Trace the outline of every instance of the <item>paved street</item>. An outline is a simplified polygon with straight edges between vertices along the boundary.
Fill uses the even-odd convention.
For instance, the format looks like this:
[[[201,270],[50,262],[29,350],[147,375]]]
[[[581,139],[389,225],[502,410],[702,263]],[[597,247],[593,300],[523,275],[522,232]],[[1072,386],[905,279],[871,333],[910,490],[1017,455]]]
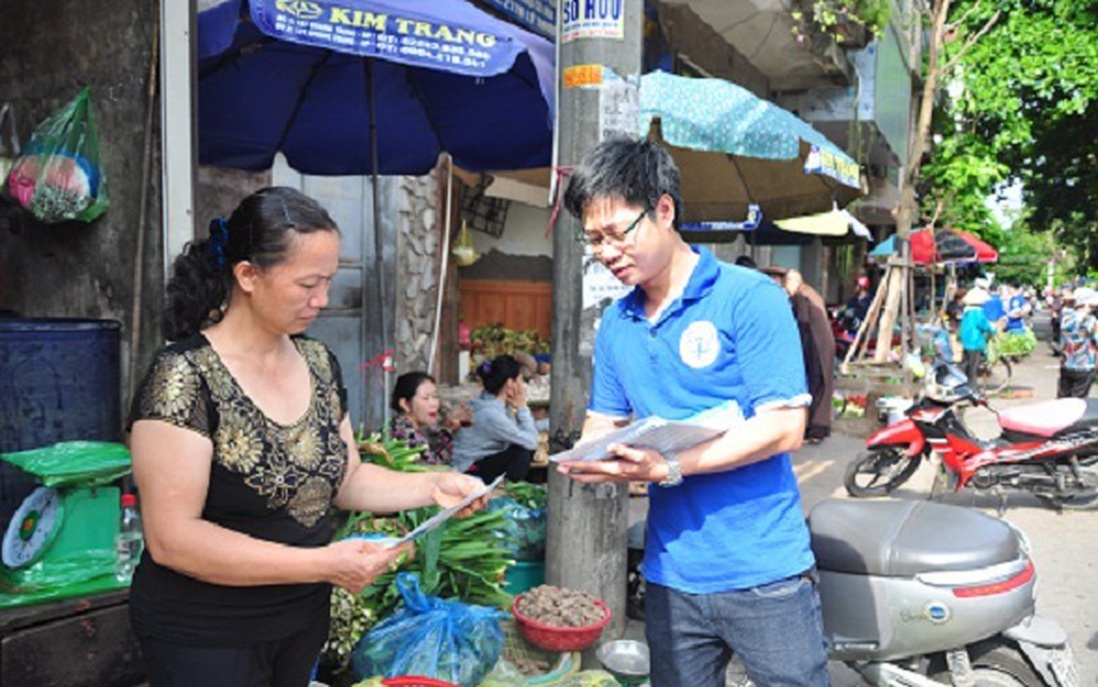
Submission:
[[[1008,498],[1005,518],[1026,532],[1032,542],[1038,577],[1038,612],[1055,620],[1067,631],[1079,665],[1081,685],[1098,685],[1098,516],[1098,512],[1056,512],[1026,494],[1012,494]],[[807,446],[794,457],[795,469],[800,481],[806,509],[826,497],[848,498],[841,481],[846,462],[864,447],[864,439],[838,434],[818,446]],[[992,406],[1000,408],[1054,398],[1059,365],[1041,341],[1036,351],[1015,370],[1014,379],[1017,387],[1033,389],[1033,397],[1021,399],[992,399]],[[914,479],[893,495],[897,498],[925,498],[931,488],[932,468],[925,462]],[[980,508],[990,514],[996,514],[999,501],[996,496],[962,493],[942,500],[949,503]],[[983,409],[969,411],[966,420],[978,435],[988,437],[995,434],[995,416]],[[942,536],[965,536],[959,532]]]
[[[1077,659],[1081,684],[1091,686],[1098,684],[1098,519],[1098,512],[1056,512],[1026,494],[1011,493],[1008,498],[1005,518],[1026,532],[1032,543],[1038,576],[1038,612],[1055,620],[1067,631]],[[800,482],[806,510],[827,497],[849,498],[842,484],[844,470],[848,461],[864,448],[864,438],[836,434],[820,445],[807,445],[794,456],[795,470]],[[1016,389],[1032,389],[1032,398],[992,399],[992,406],[999,408],[1055,398],[1058,361],[1049,354],[1045,342],[1040,342],[1036,351],[1016,368],[1013,379]],[[894,494],[895,498],[924,498],[929,494],[933,471],[925,462],[913,479]],[[992,515],[996,514],[999,501],[994,495],[977,495],[968,492],[944,498],[944,502],[979,508]],[[994,415],[986,410],[969,410],[965,419],[977,434],[983,437],[994,436],[996,427]],[[860,683],[856,675],[839,663],[831,667],[835,687],[852,687]],[[632,499],[631,514],[635,517],[643,517],[645,499]],[[640,627],[630,627],[630,634],[639,633]],[[960,532],[942,536],[965,536]]]

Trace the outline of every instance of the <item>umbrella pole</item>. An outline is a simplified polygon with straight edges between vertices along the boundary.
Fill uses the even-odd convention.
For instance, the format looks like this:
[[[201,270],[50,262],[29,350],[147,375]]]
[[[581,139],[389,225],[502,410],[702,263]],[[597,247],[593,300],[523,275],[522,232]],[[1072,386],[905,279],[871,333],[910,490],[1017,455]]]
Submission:
[[[453,181],[452,160],[449,154],[446,154],[447,164],[447,194],[446,198],[444,228],[441,254],[435,317],[430,347],[428,355],[428,371],[438,380],[440,372],[435,368],[437,360],[437,350],[441,325],[445,283],[447,275],[451,233]]]
[[[929,320],[932,322],[937,319],[936,298],[936,272],[933,266],[930,271],[930,288],[929,311]]]
[[[376,108],[374,95],[373,72],[374,60],[368,57],[365,62],[369,119],[368,123],[371,146],[371,181],[373,230],[375,257],[376,263],[373,270],[380,307],[378,317],[381,327],[382,351],[389,351],[385,289],[385,282],[383,273],[384,257],[384,246],[383,233],[380,226],[380,204],[378,184],[379,176],[379,162]],[[383,369],[383,380],[382,399],[389,388],[389,373],[386,369],[392,366],[385,365]],[[387,427],[389,422],[389,408],[387,403],[382,402],[383,426]]]

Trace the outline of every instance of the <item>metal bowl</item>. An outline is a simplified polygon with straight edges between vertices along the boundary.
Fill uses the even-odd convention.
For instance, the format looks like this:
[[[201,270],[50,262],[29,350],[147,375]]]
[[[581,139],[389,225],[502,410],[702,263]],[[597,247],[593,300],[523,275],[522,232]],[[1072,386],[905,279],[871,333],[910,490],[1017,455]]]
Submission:
[[[644,642],[633,640],[613,640],[600,645],[596,651],[596,657],[605,669],[616,677],[624,684],[639,684],[648,678],[650,671],[650,650]]]

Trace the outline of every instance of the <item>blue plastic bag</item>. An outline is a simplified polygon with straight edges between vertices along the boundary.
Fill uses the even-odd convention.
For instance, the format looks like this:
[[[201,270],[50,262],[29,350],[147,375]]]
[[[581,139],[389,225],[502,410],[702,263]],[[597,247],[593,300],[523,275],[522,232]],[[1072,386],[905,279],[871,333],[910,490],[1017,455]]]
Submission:
[[[405,602],[404,606],[382,621],[359,640],[352,652],[352,668],[355,681],[374,676],[393,677],[411,675],[429,677],[469,687],[479,684],[498,661],[503,649],[504,636],[500,621],[509,616],[498,609],[472,605],[457,600],[426,596],[420,589],[418,577],[413,573],[399,573],[396,584]]]

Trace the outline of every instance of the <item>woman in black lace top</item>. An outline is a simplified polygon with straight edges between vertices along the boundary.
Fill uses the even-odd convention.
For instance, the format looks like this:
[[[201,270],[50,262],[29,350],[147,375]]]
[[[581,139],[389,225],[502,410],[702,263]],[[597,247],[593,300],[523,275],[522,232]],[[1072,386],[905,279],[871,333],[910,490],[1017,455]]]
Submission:
[[[144,515],[146,550],[135,574],[130,597],[131,619],[143,651],[151,686],[170,685],[303,687],[327,635],[331,584],[357,593],[384,572],[402,551],[355,539],[332,542],[331,507],[386,513],[433,504],[450,506],[480,487],[479,480],[454,473],[397,473],[360,462],[347,412],[347,395],[337,359],[325,345],[302,335],[327,303],[329,286],[338,269],[340,237],[335,223],[315,201],[289,188],[266,188],[244,199],[229,219],[212,222],[209,239],[192,242],[174,264],[164,328],[171,343],[159,353],[136,395],[130,423],[133,464]]]

